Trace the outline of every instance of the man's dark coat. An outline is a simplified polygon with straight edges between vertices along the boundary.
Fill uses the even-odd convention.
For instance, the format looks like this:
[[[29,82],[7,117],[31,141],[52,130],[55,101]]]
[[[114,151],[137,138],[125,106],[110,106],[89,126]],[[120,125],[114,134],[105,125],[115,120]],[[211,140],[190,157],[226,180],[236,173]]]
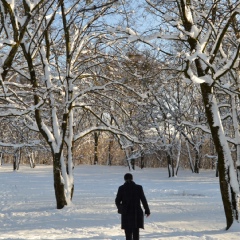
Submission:
[[[141,201],[145,210],[145,214],[150,214],[150,212],[148,204],[141,185],[137,185],[132,181],[126,181],[125,184],[119,187],[117,195],[115,201],[119,213],[121,213],[121,228],[123,229],[144,228],[144,216],[143,211],[141,207]]]

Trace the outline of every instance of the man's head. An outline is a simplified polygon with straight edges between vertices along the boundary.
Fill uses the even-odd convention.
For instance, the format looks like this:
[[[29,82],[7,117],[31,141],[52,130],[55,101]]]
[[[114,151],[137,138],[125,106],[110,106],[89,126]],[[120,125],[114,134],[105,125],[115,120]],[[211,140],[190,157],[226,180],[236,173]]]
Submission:
[[[124,180],[127,181],[132,181],[133,179],[133,178],[132,174],[128,173],[127,172],[124,176]]]

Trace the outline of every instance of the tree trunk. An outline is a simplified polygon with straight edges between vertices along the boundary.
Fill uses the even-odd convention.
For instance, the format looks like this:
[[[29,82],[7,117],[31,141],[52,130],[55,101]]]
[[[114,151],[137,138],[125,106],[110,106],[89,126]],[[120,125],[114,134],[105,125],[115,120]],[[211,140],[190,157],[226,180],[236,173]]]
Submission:
[[[54,155],[53,166],[54,184],[55,194],[57,205],[57,209],[61,209],[66,205],[67,205],[66,197],[65,196],[65,192],[62,174],[61,160],[61,153],[55,153]]]
[[[131,163],[131,167],[134,171],[135,169],[135,158],[131,158],[130,163]],[[133,152],[133,147],[130,148],[131,153],[131,157]]]
[[[235,134],[236,144],[236,168],[238,183],[240,187],[240,140],[239,125],[237,109],[236,102],[236,98],[235,94],[233,95],[231,95],[231,99],[232,113],[233,125]],[[238,95],[239,97],[240,99],[240,95]]]
[[[200,160],[199,162],[200,157],[199,153],[199,149],[195,149],[195,160],[194,169],[194,173],[199,173],[199,164]]]
[[[232,160],[226,158],[224,151],[227,147],[226,145],[224,150],[223,148],[224,146],[222,142],[221,135],[222,137],[220,123],[215,122],[216,119],[214,115],[217,111],[216,107],[216,103],[214,103],[212,99],[213,97],[212,91],[212,87],[206,83],[201,83],[201,89],[206,115],[211,132],[216,151],[218,155],[218,163],[219,177],[220,187],[222,198],[226,219],[227,226],[226,229],[230,228],[234,220],[234,208],[232,200],[231,202],[232,197],[232,193],[230,191],[231,187],[229,183],[230,179],[229,166],[225,163]],[[235,195],[233,198],[235,199]]]
[[[30,166],[31,168],[35,168],[35,160],[33,152],[29,152],[31,153],[28,153],[28,157]]]
[[[95,132],[94,133],[94,165],[97,165],[98,163],[98,147],[99,133]]]
[[[239,187],[240,185],[240,144],[237,144],[236,148],[237,150],[237,154],[236,169],[237,176]]]
[[[192,173],[194,172],[193,164],[190,150],[188,141],[186,141],[186,144],[189,158],[189,163]]]
[[[3,165],[4,163],[4,153],[0,152],[0,165]]]
[[[179,146],[178,147],[178,151],[176,165],[176,170],[175,175],[177,176],[179,168],[180,159],[181,151],[181,147],[182,141],[181,136],[180,134]]]
[[[130,160],[129,158],[129,154],[127,149],[124,149],[125,154],[126,158],[127,166],[128,164],[129,171],[130,171],[134,170],[132,169],[132,165],[130,163],[131,158]]]
[[[168,171],[169,177],[174,177],[174,171],[173,160],[171,150],[168,150],[167,153],[167,159]]]
[[[135,170],[135,159],[131,159],[130,163],[131,162],[132,169]]]
[[[213,91],[213,84],[206,82],[200,84],[202,97],[204,102],[205,112],[212,136],[216,151],[218,154],[218,163],[219,175],[220,187],[226,220],[227,225],[226,229],[230,228],[237,214],[237,210],[234,205],[234,202],[237,197],[236,195],[239,193],[239,188],[236,187],[237,177],[233,175],[236,174],[234,169],[233,162],[227,141],[226,140],[225,134],[222,128],[222,123],[219,115],[219,111]],[[189,17],[190,5],[190,0],[188,3],[185,1],[181,1],[181,5],[178,6],[181,8],[183,24],[186,31],[191,32],[193,24]],[[194,60],[197,72],[198,77],[204,77],[206,74],[206,70],[203,69],[200,58]],[[188,36],[188,41],[191,51],[197,50],[198,44],[196,39]],[[233,190],[233,193],[230,191]],[[230,188],[234,187],[234,189]],[[217,50],[218,48],[214,49]]]
[[[174,166],[173,158],[173,154],[171,152],[171,161],[172,173],[172,177],[176,176],[175,175]]]
[[[108,150],[108,156],[107,165],[110,166],[112,165],[112,161],[113,157],[111,151],[113,144],[113,137],[110,137],[109,141]]]
[[[14,170],[19,170],[20,160],[21,155],[20,148],[19,148],[15,151],[13,159],[13,170],[16,171]]]
[[[168,176],[170,179],[171,175],[171,169],[169,163],[167,164],[168,168]],[[167,158],[168,158],[168,157],[167,156]]]
[[[218,159],[216,159],[215,166],[215,173],[216,171],[215,176],[218,177],[219,177],[218,162]]]
[[[141,160],[140,165],[140,166],[142,170],[145,166],[144,159],[144,153],[145,152],[141,151],[141,157],[140,162]]]

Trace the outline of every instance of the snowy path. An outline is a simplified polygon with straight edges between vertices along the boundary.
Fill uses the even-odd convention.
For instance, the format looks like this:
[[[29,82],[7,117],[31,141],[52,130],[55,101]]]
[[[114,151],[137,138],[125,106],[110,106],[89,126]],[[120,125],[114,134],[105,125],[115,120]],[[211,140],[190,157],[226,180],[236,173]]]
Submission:
[[[32,239],[80,239],[124,240],[124,234],[120,227],[120,217],[117,213],[114,203],[115,196],[119,185],[123,183],[123,175],[127,172],[127,168],[123,167],[89,166],[76,166],[75,171],[75,192],[72,206],[67,207],[62,210],[55,209],[55,200],[53,188],[52,166],[38,166],[34,169],[30,169],[29,166],[20,166],[19,172],[13,172],[11,166],[0,166],[0,239],[19,239],[23,240]],[[193,174],[188,170],[180,170],[178,177],[168,179],[166,169],[137,169],[133,174],[136,183],[143,185],[151,210],[151,216],[145,220],[145,230],[140,231],[141,239],[154,240],[158,239],[185,240],[229,240],[240,239],[240,224],[236,224],[228,231],[224,231],[225,221],[221,199],[219,191],[218,179],[214,177],[214,171],[202,171],[199,175]]]

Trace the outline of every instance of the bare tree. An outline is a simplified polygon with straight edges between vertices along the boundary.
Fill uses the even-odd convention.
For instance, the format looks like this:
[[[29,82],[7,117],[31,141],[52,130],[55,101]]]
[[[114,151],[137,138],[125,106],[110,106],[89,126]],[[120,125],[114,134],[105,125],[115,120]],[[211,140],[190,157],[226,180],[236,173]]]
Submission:
[[[73,160],[74,144],[80,139],[93,132],[108,131],[115,135],[127,139],[131,142],[137,141],[133,131],[128,131],[132,128],[123,122],[124,116],[129,119],[128,111],[125,110],[124,105],[128,97],[136,97],[140,101],[143,96],[124,84],[122,77],[110,75],[107,69],[109,63],[115,59],[108,52],[110,43],[107,37],[107,20],[103,17],[117,10],[113,7],[117,0],[109,1],[81,1],[77,0],[71,1],[47,1],[43,0],[38,3],[31,3],[27,1],[19,2],[15,5],[3,0],[4,6],[1,4],[2,24],[6,26],[2,28],[2,35],[9,37],[3,43],[4,47],[1,52],[9,60],[2,63],[2,80],[1,101],[7,102],[0,114],[2,116],[19,116],[29,129],[40,133],[52,151],[54,184],[57,207],[59,209],[70,203],[73,196],[74,187],[73,170]],[[115,124],[111,124],[100,116],[114,114]],[[86,121],[81,125],[76,126],[81,118],[86,120],[88,116],[93,125]],[[21,82],[17,82],[18,76],[21,76]],[[14,41],[10,36],[10,32],[14,37]],[[10,39],[12,45],[8,47]],[[9,16],[10,21],[5,20]],[[13,50],[9,52],[12,46]]]
[[[170,41],[185,43],[184,51],[180,53],[176,51],[170,54],[176,54],[183,59],[182,71],[185,77],[189,79],[194,83],[200,85],[200,89],[205,109],[206,116],[218,156],[218,163],[220,186],[228,230],[231,226],[235,218],[238,219],[238,209],[237,205],[239,190],[239,186],[234,168],[234,164],[229,146],[227,137],[223,127],[223,119],[220,117],[221,113],[219,106],[222,98],[218,98],[218,92],[229,91],[236,94],[236,84],[230,74],[236,74],[235,68],[238,63],[239,50],[240,46],[232,30],[231,25],[234,18],[238,15],[239,1],[233,3],[216,1],[205,1],[204,3],[200,1],[183,0],[175,1],[166,1],[147,1],[148,6],[156,13],[160,16],[163,31],[153,33],[151,36],[139,37],[142,41],[150,43],[151,39],[156,38],[164,39]],[[231,88],[226,84],[231,81]],[[239,166],[239,160],[236,165]]]

